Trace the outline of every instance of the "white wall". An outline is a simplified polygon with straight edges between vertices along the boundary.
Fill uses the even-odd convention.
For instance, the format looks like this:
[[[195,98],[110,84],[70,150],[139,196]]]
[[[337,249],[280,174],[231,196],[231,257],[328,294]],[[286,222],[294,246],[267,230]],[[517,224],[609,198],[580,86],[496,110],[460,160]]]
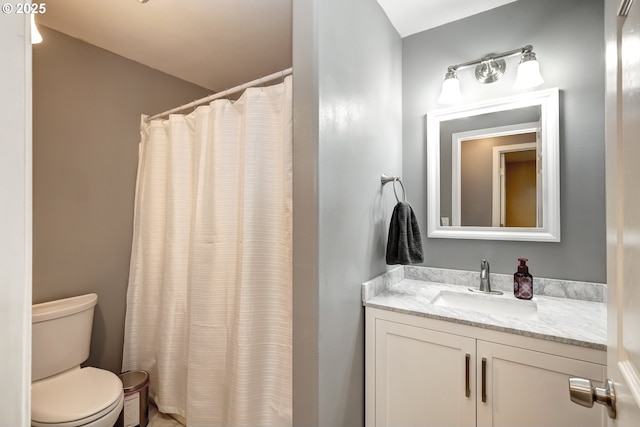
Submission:
[[[27,15],[2,14],[0,18],[0,51],[3,55],[0,71],[0,270],[0,425],[17,427],[30,425],[31,330],[31,53]]]

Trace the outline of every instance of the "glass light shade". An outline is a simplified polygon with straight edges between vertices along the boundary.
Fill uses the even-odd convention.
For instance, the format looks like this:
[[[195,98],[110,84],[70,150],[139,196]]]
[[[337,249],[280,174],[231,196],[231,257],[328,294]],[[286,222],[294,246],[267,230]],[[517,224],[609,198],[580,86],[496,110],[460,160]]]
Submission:
[[[462,96],[460,89],[460,83],[457,77],[447,77],[443,82],[442,86],[442,90],[440,95],[438,99],[438,103],[443,104],[453,104],[457,103],[461,100]]]
[[[36,44],[40,43],[44,40],[43,39],[38,30],[35,21],[35,15],[31,13],[31,42],[32,44]]]
[[[520,63],[517,69],[516,79],[513,85],[513,89],[519,90],[520,89],[526,89],[535,87],[540,85],[545,82],[540,73],[539,64],[537,60],[533,59]]]

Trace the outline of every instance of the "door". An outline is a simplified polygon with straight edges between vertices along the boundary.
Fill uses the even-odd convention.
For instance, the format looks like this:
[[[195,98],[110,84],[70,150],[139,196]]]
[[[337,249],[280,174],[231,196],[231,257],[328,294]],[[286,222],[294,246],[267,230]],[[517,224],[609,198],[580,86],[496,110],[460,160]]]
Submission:
[[[530,138],[537,137],[537,132],[527,132],[503,136],[493,139],[506,141],[510,139],[518,143],[506,145],[499,145],[492,147],[492,227],[537,227],[537,210],[536,205],[541,203],[537,195],[537,189],[539,185],[536,178],[539,147],[539,142],[522,142],[522,137]],[[517,214],[524,211],[524,215]]]
[[[640,243],[640,200],[638,187],[640,182],[640,79],[640,5],[638,1],[630,1],[608,0],[605,4],[605,24],[607,55],[607,102],[606,107],[607,145],[607,195],[608,335],[608,375],[613,381],[617,399],[617,418],[609,420],[609,426],[624,427],[640,425]]]
[[[476,425],[475,408],[475,340],[469,338],[387,321],[376,318],[375,323],[375,427],[454,427],[467,427]]]
[[[504,162],[504,172],[505,182],[503,200],[504,211],[502,224],[508,227],[537,227],[537,208],[536,151],[533,149],[503,154]]]
[[[597,364],[568,358],[479,340],[477,344],[477,423],[478,427],[602,427],[606,425],[604,407],[588,408],[573,404],[568,398],[567,388],[568,377],[577,376],[588,379],[597,384],[601,384],[605,380],[604,366]]]

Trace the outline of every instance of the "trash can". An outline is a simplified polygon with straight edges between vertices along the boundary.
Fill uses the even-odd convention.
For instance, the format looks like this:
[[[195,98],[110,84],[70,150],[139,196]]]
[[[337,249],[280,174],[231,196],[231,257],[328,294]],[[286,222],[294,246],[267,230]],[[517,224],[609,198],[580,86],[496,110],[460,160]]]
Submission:
[[[119,427],[146,427],[148,423],[148,414],[149,376],[146,371],[128,371],[118,375],[123,383],[124,395],[124,404],[119,418],[116,424]]]

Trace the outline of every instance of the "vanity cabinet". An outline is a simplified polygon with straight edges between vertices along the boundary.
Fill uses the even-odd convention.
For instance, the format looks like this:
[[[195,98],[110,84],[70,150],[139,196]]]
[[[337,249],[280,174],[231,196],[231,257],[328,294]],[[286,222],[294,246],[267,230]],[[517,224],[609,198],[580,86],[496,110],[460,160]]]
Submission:
[[[377,319],[375,325],[375,339],[373,375],[375,382],[375,424],[368,423],[368,427],[417,426],[475,426],[476,416],[475,393],[475,359],[476,343],[474,339],[389,321]],[[367,350],[367,358],[371,354]]]
[[[574,376],[587,378],[600,385],[605,379],[605,352],[479,328],[367,307],[366,312],[366,427],[442,427],[446,426],[513,427],[523,426],[540,427],[606,427],[605,414],[603,408],[584,408],[569,401],[568,378]]]

